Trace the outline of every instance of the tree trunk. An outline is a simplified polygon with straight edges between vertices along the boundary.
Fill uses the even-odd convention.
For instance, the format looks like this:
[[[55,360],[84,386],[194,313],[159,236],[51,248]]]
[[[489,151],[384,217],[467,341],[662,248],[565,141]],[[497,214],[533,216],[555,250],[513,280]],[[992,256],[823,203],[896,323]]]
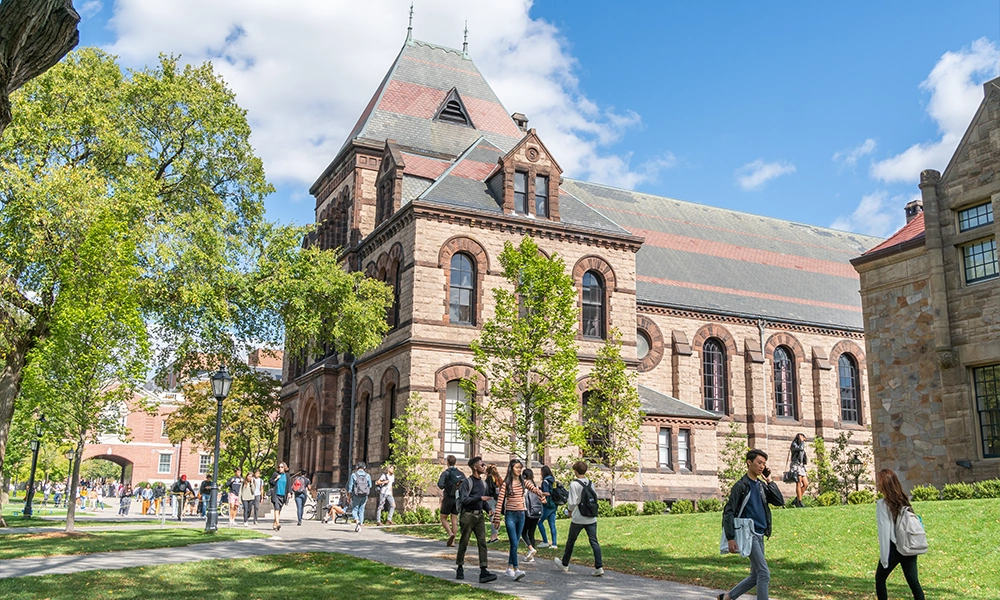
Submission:
[[[70,487],[68,491],[69,496],[67,502],[66,529],[66,533],[73,533],[75,526],[75,511],[76,507],[77,491],[79,483],[79,477],[82,460],[82,454],[84,450],[84,441],[82,437],[77,443]]]
[[[0,473],[3,469],[6,447],[14,410],[15,401],[20,392],[21,384],[21,376],[28,350],[27,346],[23,344],[15,347],[7,356],[0,375]],[[0,515],[0,527],[7,527],[5,522]]]
[[[9,99],[9,94],[58,63],[79,41],[78,24],[81,18],[72,5],[72,0],[4,0],[0,5],[0,136],[12,117]]]

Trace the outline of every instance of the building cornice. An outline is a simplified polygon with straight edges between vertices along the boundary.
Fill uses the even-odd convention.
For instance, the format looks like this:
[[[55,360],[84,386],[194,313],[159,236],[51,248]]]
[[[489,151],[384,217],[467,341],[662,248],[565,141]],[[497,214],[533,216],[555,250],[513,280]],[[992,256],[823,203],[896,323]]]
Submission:
[[[759,321],[764,320],[769,328],[806,333],[848,338],[853,339],[864,339],[864,329],[831,327],[827,324],[800,322],[789,320],[779,320],[763,316],[721,311],[706,310],[698,308],[656,304],[638,301],[637,305],[637,313],[680,317],[701,320],[710,320],[720,322],[757,327]]]

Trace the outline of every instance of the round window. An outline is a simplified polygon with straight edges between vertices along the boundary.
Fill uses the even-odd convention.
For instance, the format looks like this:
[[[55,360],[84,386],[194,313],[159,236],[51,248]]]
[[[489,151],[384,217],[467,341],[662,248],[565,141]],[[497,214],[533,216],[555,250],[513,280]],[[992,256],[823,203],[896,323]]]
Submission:
[[[644,330],[637,330],[636,347],[637,359],[640,360],[644,359],[650,351],[651,343],[649,336]]]

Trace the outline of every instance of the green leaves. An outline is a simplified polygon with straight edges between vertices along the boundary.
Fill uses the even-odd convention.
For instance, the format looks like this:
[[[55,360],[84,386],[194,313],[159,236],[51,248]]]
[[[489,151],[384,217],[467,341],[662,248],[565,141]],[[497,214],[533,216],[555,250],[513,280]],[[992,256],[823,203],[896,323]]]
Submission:
[[[436,431],[426,413],[426,407],[418,392],[413,392],[403,412],[392,420],[389,445],[390,455],[389,463],[395,467],[395,484],[404,494],[404,510],[411,510],[419,504],[425,490],[434,480],[436,466],[430,463],[428,457],[434,452]]]

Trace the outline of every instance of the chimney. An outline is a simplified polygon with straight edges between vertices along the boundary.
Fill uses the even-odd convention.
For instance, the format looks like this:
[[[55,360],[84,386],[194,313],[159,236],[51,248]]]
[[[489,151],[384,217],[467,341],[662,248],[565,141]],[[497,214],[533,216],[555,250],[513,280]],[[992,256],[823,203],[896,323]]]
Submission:
[[[528,118],[524,114],[516,112],[511,115],[512,120],[516,123],[519,129],[523,132],[527,132],[528,128],[527,129]]]
[[[923,212],[923,201],[920,199],[916,199],[906,204],[904,209],[906,217],[906,222],[909,223],[920,214]]]

